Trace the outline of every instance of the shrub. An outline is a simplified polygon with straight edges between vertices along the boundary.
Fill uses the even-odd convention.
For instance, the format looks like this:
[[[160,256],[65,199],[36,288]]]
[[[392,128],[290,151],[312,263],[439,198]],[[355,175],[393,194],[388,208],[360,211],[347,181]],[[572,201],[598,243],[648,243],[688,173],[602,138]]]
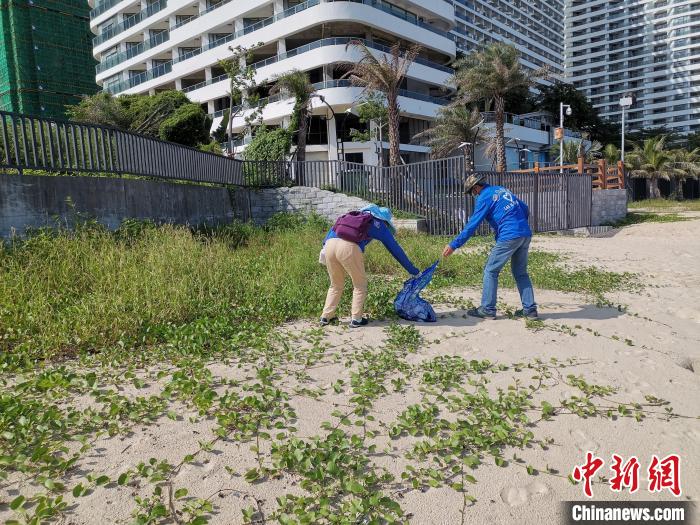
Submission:
[[[212,140],[209,144],[203,144],[199,145],[200,152],[201,151],[212,153],[220,155],[223,155],[223,151],[221,146],[216,140]]]
[[[281,128],[270,130],[264,125],[257,130],[254,138],[244,151],[244,156],[245,160],[261,161],[275,161],[284,160],[288,154],[292,144],[290,131],[286,129]]]
[[[198,104],[190,103],[177,108],[172,115],[163,121],[159,128],[159,137],[163,140],[174,142],[187,146],[193,147],[203,143],[209,143],[209,129],[211,125],[211,120]]]

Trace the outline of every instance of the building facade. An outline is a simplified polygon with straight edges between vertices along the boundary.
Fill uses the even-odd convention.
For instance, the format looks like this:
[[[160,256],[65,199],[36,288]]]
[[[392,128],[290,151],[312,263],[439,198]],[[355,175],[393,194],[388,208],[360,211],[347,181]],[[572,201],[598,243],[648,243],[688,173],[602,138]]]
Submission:
[[[626,112],[626,128],[632,130],[662,127],[684,134],[700,131],[700,3],[696,0],[640,0],[634,1],[568,0],[566,5],[565,58],[566,78],[585,93],[604,118],[621,121],[620,97],[634,93],[637,102]]]
[[[260,120],[269,126],[283,126],[289,123],[292,101],[278,95],[269,98],[269,81],[277,75],[293,70],[305,70],[317,89],[309,128],[307,159],[344,159],[375,164],[388,148],[387,142],[353,143],[349,131],[361,127],[354,110],[364,94],[345,79],[342,64],[360,59],[358,51],[346,45],[352,40],[361,40],[380,56],[394,43],[422,45],[423,51],[409,71],[399,100],[402,112],[400,132],[404,161],[411,162],[427,159],[429,149],[413,142],[412,137],[430,125],[438,110],[448,102],[450,90],[446,87],[453,71],[448,67],[459,52],[468,53],[484,42],[500,40],[514,44],[520,51],[526,68],[547,67],[555,76],[562,73],[563,2],[485,0],[473,2],[462,0],[218,0],[102,0],[91,10],[94,55],[98,62],[95,79],[107,91],[113,93],[151,93],[166,89],[179,89],[204,107],[213,118],[212,130],[218,128],[229,106],[228,79],[217,62],[233,55],[230,48],[255,46],[252,61],[256,71],[257,94],[265,103]],[[514,118],[506,131],[513,140],[508,144],[509,167],[519,167],[523,148],[529,152],[531,162],[544,160],[552,140],[551,125],[538,118]],[[234,118],[234,133],[246,129],[243,117]],[[241,153],[250,137],[239,139],[235,153]]]
[[[352,111],[362,96],[362,90],[349,85],[340,64],[359,60],[359,51],[346,45],[352,40],[361,40],[377,54],[385,53],[396,41],[405,46],[418,42],[423,48],[420,57],[410,68],[400,96],[402,152],[407,161],[420,160],[428,151],[426,147],[411,145],[411,136],[427,127],[439,108],[447,102],[445,86],[452,72],[448,65],[456,56],[455,43],[450,31],[455,25],[453,3],[443,0],[396,0],[391,3],[380,0],[344,1],[330,0],[155,0],[104,0],[92,8],[93,52],[98,61],[96,81],[111,93],[148,93],[168,89],[182,90],[192,100],[202,104],[214,119],[213,129],[219,125],[229,105],[229,82],[218,62],[232,55],[231,46],[255,47],[252,59],[259,87],[257,94],[267,101],[260,118],[268,126],[287,125],[292,109],[292,100],[281,96],[269,97],[269,81],[277,75],[294,70],[307,71],[320,96],[314,97],[307,151],[308,160],[338,158],[338,136],[343,136],[342,148],[348,160],[376,163],[377,144],[351,143],[348,133],[359,125]],[[233,131],[244,129],[243,118],[236,118]]]
[[[501,41],[514,45],[520,51],[523,67],[531,69],[546,68],[555,79],[563,76],[563,37],[564,23],[562,15],[565,3],[561,0],[542,1],[502,0],[454,0],[456,20],[457,24],[453,31],[458,52],[467,54],[485,43]],[[539,114],[527,115],[508,115],[505,131],[507,141],[506,150],[507,169],[531,168],[535,162],[546,164],[550,159],[549,151],[554,141],[554,124],[549,116]],[[480,147],[475,155],[476,168],[480,170],[495,169],[494,160],[485,154],[484,147]],[[485,128],[494,127],[492,115],[485,115]]]
[[[90,95],[97,91],[94,72],[95,63],[91,51],[91,34],[88,15],[89,8],[83,0],[0,0],[0,25],[2,44],[0,48],[0,109],[47,117],[61,117],[64,113],[65,106],[78,103],[81,95]]]
[[[563,0],[544,1],[540,0],[454,0],[457,27],[453,30],[458,50],[464,53],[468,53],[484,43],[503,41],[514,45],[520,51],[523,65],[532,69],[546,67],[555,78],[563,75],[563,59],[564,45],[562,36],[564,29],[564,21],[562,15],[564,4]]]

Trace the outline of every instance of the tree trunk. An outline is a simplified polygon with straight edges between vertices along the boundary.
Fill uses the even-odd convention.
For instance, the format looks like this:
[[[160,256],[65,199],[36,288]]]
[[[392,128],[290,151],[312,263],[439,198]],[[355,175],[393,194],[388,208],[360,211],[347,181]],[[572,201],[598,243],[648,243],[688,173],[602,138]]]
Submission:
[[[297,151],[296,155],[297,161],[302,162],[306,161],[305,160],[308,126],[308,110],[305,106],[299,109],[299,122],[297,140]]]
[[[504,134],[505,108],[505,102],[503,98],[499,96],[495,96],[495,103],[496,137],[496,149],[497,171],[502,172],[506,171],[506,151]]]
[[[658,177],[652,177],[647,180],[647,184],[648,194],[649,198],[654,199],[661,197],[660,191],[658,185]]]
[[[234,158],[234,150],[232,133],[233,125],[233,117],[234,119],[233,111],[234,99],[233,92],[232,88],[230,96],[229,114],[228,119],[227,132],[229,143],[229,155]]]
[[[676,200],[683,200],[685,199],[684,194],[684,186],[685,178],[678,178],[680,179],[677,179]]]
[[[398,92],[394,91],[387,94],[388,110],[388,123],[389,145],[389,166],[397,166],[401,165],[400,152],[399,123],[400,125],[400,111],[398,103]]]

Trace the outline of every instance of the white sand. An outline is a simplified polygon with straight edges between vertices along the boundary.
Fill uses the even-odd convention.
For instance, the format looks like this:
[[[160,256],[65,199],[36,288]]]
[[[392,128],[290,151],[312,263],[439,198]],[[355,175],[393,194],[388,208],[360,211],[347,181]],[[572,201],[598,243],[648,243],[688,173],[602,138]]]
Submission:
[[[537,237],[533,247],[568,254],[570,265],[594,265],[601,269],[638,272],[645,287],[641,293],[613,293],[608,298],[628,308],[627,313],[590,304],[590,299],[572,294],[537,290],[540,312],[548,328],[534,332],[518,320],[477,321],[448,306],[437,306],[442,318],[436,324],[416,326],[428,344],[406,359],[411,365],[443,354],[508,363],[523,361],[577,358],[582,364],[563,372],[584,376],[588,382],[619,387],[615,400],[643,402],[647,393],[669,401],[677,413],[697,417],[662,421],[650,418],[638,423],[633,419],[584,419],[565,414],[550,422],[539,422],[533,431],[538,438],[553,438],[554,444],[546,451],[536,448],[505,452],[506,459],[514,453],[542,471],[547,464],[562,475],[530,475],[520,466],[497,467],[488,460],[473,473],[479,482],[468,487],[478,501],[466,509],[465,523],[544,524],[561,522],[560,501],[583,499],[581,486],[573,486],[566,478],[575,464],[583,462],[586,450],[593,451],[607,462],[600,474],[610,477],[608,468],[612,453],[640,458],[642,489],[634,495],[614,495],[604,483],[594,484],[595,500],[674,499],[666,492],[654,496],[646,491],[646,469],[651,456],[678,453],[682,459],[682,499],[700,499],[700,299],[700,219],[689,222],[635,225],[607,238]],[[257,498],[267,515],[276,507],[275,498],[286,493],[302,494],[293,475],[253,485],[226,472],[225,465],[241,473],[256,465],[249,443],[217,442],[212,453],[202,453],[194,464],[185,466],[175,478],[174,487],[188,487],[190,496],[207,497],[224,490],[212,500],[216,510],[209,523],[224,524],[242,523],[241,510]],[[181,408],[182,421],[161,420],[157,425],[137,426],[130,437],[101,438],[68,480],[73,485],[91,471],[117,478],[120,472],[152,457],[176,463],[211,437],[214,421],[187,422],[191,411]],[[78,500],[65,515],[64,524],[131,523],[135,495],[148,496],[152,486],[118,487],[112,484]],[[451,489],[403,490],[397,485],[395,495],[414,524],[450,524],[462,522],[462,495]],[[348,388],[339,395],[329,388],[319,401],[296,395],[289,401],[298,413],[298,436],[306,438],[323,433],[319,423],[331,419],[331,411],[349,406]],[[379,347],[385,338],[384,325],[378,322],[363,330],[351,331],[341,326],[328,329],[327,342],[340,352],[365,345]],[[409,462],[403,455],[416,438],[379,439],[374,464],[388,468],[398,478]],[[422,399],[415,387],[400,395],[390,391],[373,405],[377,420],[389,423],[408,406]],[[341,364],[328,363],[308,370],[314,381],[303,386],[326,388],[340,378],[349,384],[350,372]],[[553,401],[576,392],[560,381],[541,397]],[[215,375],[241,379],[247,372],[214,363],[211,368]],[[516,308],[518,295],[512,290],[501,290],[501,300]],[[516,372],[496,375],[492,387],[507,386]],[[481,290],[471,289],[454,291],[465,298],[477,301]],[[291,392],[297,381],[289,377],[280,381],[281,387]],[[0,493],[0,500],[12,499],[17,493],[14,488],[7,494]],[[287,328],[293,331],[307,329],[310,325],[303,323]],[[6,508],[0,507],[0,520],[10,516]],[[139,394],[160,388],[155,382]],[[529,373],[519,374],[527,382]]]

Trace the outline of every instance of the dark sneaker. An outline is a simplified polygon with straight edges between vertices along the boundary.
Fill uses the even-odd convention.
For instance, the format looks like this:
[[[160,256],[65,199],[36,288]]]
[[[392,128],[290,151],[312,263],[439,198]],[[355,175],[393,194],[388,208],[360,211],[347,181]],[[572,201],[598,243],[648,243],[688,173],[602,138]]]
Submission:
[[[360,320],[352,319],[350,323],[349,324],[350,328],[357,328],[365,326],[369,324],[369,320],[367,318],[363,318]]]
[[[495,320],[497,315],[488,313],[481,307],[478,308],[472,308],[467,310],[467,315],[474,317],[491,320]]]
[[[327,326],[331,324],[337,324],[338,322],[338,318],[334,317],[330,319],[324,318],[326,317],[321,317],[320,320],[320,326]]]
[[[513,315],[514,315],[515,318],[538,319],[539,318],[537,309],[530,310],[526,312],[525,313],[524,309],[520,309],[515,311]]]

